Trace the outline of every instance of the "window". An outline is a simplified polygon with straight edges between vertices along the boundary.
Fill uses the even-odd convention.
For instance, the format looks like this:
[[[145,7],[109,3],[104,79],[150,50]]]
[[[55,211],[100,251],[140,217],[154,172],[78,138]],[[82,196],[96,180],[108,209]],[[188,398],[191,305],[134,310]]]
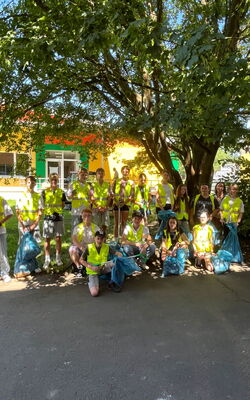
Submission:
[[[13,175],[14,171],[14,154],[12,153],[0,153],[0,175],[2,176],[6,176]]]
[[[0,176],[25,176],[29,173],[30,165],[30,161],[29,156],[28,154],[6,153],[2,153],[4,152],[0,153]]]

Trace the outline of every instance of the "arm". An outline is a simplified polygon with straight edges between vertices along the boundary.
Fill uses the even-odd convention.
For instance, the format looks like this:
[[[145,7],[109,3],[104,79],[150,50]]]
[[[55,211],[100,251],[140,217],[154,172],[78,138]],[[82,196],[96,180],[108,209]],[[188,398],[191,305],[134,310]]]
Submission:
[[[5,216],[4,218],[0,220],[0,226],[2,226],[2,224],[3,224],[14,215],[12,214]]]

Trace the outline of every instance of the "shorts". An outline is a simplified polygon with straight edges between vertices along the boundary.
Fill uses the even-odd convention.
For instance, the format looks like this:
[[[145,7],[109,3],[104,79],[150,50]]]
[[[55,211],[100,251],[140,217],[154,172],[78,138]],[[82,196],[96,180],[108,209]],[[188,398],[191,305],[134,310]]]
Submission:
[[[69,248],[69,253],[72,254],[70,253],[77,254],[80,258],[83,253],[83,251],[78,247],[74,245],[71,245]]]
[[[52,238],[56,237],[61,236],[64,234],[64,222],[62,221],[44,220],[43,227],[43,237],[46,238]]]
[[[97,211],[93,210],[93,220],[96,225],[101,228],[103,226],[104,226],[108,227],[109,225],[110,220],[109,219],[109,213],[108,211],[102,212]]]
[[[119,208],[121,212],[122,211],[129,211],[130,207],[131,206],[125,205],[123,205],[123,206]],[[118,207],[119,206],[115,205],[114,206],[113,210],[116,211],[118,211]]]

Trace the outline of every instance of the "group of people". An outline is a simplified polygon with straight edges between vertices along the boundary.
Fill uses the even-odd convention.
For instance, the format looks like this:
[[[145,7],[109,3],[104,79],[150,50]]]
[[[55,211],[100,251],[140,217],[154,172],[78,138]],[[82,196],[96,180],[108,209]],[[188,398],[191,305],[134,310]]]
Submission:
[[[187,248],[192,243],[195,259],[209,271],[213,270],[211,259],[214,249],[214,226],[222,237],[226,231],[225,222],[231,222],[238,226],[242,218],[244,211],[243,201],[238,197],[238,186],[234,184],[230,185],[227,194],[224,183],[218,183],[215,188],[215,195],[210,194],[209,187],[206,183],[200,186],[200,193],[190,200],[187,191],[186,185],[179,185],[175,194],[168,171],[162,170],[162,181],[152,190],[147,183],[147,177],[143,172],[139,175],[137,185],[129,178],[130,170],[129,166],[122,166],[120,179],[116,174],[111,184],[105,181],[105,173],[103,168],[97,168],[95,182],[88,182],[88,169],[79,167],[77,179],[70,184],[66,193],[59,187],[59,177],[56,173],[49,176],[49,186],[40,193],[35,192],[36,180],[34,176],[26,176],[26,189],[16,203],[16,212],[18,220],[19,241],[26,232],[30,232],[37,242],[41,243],[40,222],[43,216],[44,259],[43,270],[48,269],[51,263],[51,238],[55,239],[56,254],[55,261],[58,266],[63,265],[61,257],[62,238],[64,231],[63,211],[66,199],[71,200],[72,207],[71,212],[72,217],[71,226],[71,244],[69,248],[69,256],[81,276],[85,270],[89,280],[89,288],[91,295],[96,296],[99,292],[99,275],[110,269],[109,259],[115,256],[135,257],[140,267],[145,267],[145,262],[154,256],[156,248],[149,231],[147,223],[149,213],[154,209],[160,225],[163,211],[172,211],[164,229],[160,250],[162,263],[169,256],[173,257],[179,248]],[[5,222],[12,216],[13,212],[4,198],[0,196],[0,252],[1,276],[5,282],[10,281],[7,253]],[[121,249],[114,249],[106,243],[109,226],[110,210],[114,212],[114,243],[120,243]],[[41,268],[36,268],[35,273],[41,272]]]

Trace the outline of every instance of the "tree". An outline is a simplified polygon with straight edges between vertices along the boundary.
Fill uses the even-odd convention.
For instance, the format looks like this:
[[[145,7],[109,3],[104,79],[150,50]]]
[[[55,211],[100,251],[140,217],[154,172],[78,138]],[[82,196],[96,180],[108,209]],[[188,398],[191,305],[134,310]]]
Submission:
[[[20,121],[29,126],[32,146],[42,144],[48,131],[56,135],[71,134],[76,137],[83,131],[101,131],[99,143],[105,148],[117,138],[127,135],[140,141],[145,148],[149,158],[159,170],[168,168],[176,185],[181,181],[180,174],[172,166],[171,151],[177,154],[185,169],[190,192],[201,182],[209,182],[215,156],[222,143],[227,148],[244,143],[246,135],[245,120],[248,114],[246,107],[249,90],[247,76],[247,52],[246,47],[248,2],[244,0],[189,0],[174,0],[170,3],[158,0],[104,1],[23,0],[9,4],[3,10],[0,22],[1,38],[1,83],[2,98],[1,139],[5,141],[20,129]],[[22,119],[29,113],[28,123]]]

